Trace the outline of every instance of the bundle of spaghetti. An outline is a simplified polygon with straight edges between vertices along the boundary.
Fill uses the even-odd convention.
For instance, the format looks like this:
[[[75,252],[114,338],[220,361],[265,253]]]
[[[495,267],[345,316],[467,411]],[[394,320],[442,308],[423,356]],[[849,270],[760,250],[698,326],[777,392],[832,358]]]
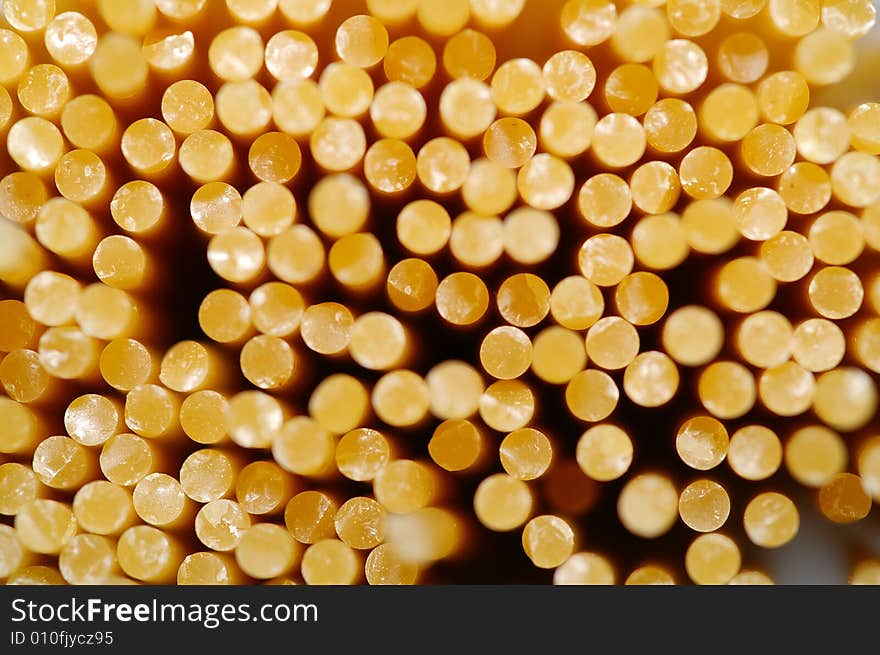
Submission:
[[[0,578],[10,584],[397,584],[522,581],[561,584],[771,584],[770,548],[797,547],[801,517],[843,524],[866,520],[880,498],[880,437],[876,432],[880,358],[880,103],[845,92],[872,64],[855,45],[876,23],[871,0],[553,0],[96,0],[3,0],[0,27],[0,359]],[[842,531],[839,546],[853,584],[880,582],[880,552],[864,552]]]

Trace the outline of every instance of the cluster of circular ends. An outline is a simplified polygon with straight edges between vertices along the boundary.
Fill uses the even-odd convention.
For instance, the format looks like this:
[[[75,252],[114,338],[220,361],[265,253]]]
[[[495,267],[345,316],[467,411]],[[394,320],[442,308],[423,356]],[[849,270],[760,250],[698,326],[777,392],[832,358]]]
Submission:
[[[606,0],[367,0],[364,15],[325,0],[94,0],[4,0],[0,30],[0,133],[7,152],[0,180],[0,580],[12,584],[417,584],[454,570],[456,580],[569,584],[768,584],[760,549],[783,548],[797,539],[805,496],[833,524],[863,521],[880,499],[880,434],[876,433],[880,358],[880,103],[815,107],[810,95],[859,68],[854,43],[875,25],[871,0],[675,0],[623,3]],[[853,563],[851,582],[880,584],[880,551]],[[517,543],[514,557],[493,552],[498,543]],[[514,532],[515,542],[492,540],[491,532]]]

